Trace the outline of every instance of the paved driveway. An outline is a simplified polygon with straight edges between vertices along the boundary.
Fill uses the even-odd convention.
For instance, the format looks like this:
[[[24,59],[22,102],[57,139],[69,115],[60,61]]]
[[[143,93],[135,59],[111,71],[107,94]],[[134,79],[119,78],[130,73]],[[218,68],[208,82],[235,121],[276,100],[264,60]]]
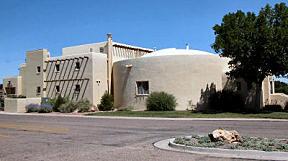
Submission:
[[[68,160],[79,161],[87,161],[91,160],[104,161],[165,161],[218,160],[230,160],[232,159],[214,158],[208,157],[201,155],[196,155],[159,150],[153,147],[153,142],[180,135],[188,135],[193,133],[200,134],[206,134],[216,128],[221,127],[238,130],[242,135],[283,138],[288,138],[288,122],[254,121],[186,121],[149,120],[94,118],[65,117],[25,116],[20,116],[6,115],[0,114],[0,161],[47,161],[51,160],[60,161]]]

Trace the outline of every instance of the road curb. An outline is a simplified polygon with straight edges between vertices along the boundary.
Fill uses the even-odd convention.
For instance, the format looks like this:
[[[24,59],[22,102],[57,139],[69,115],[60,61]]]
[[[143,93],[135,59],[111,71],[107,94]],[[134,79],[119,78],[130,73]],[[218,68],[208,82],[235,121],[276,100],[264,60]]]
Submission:
[[[154,146],[160,149],[165,150],[179,152],[180,152],[203,155],[213,157],[221,158],[240,159],[244,159],[263,160],[267,160],[280,161],[287,160],[288,156],[288,152],[268,152],[253,150],[232,150],[228,149],[210,148],[195,147],[176,144],[174,142],[175,138],[171,138],[154,143]]]
[[[259,121],[278,122],[288,122],[288,119],[271,119],[251,118],[171,118],[151,117],[133,117],[113,116],[92,116],[80,114],[60,114],[46,113],[48,114],[42,113],[43,114],[35,113],[10,113],[1,111],[0,114],[1,115],[5,115],[24,116],[32,116],[57,117],[64,117],[89,118],[93,118],[97,119],[101,118],[106,119],[117,119],[136,120],[134,119],[141,120],[160,120],[166,121],[164,120],[171,121]]]

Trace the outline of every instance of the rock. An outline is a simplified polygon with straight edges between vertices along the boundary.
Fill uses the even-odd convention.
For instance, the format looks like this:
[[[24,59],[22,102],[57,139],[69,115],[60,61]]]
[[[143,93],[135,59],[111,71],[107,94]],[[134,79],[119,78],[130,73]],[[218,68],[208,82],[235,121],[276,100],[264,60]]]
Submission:
[[[94,112],[99,111],[98,107],[93,105],[90,110],[92,112]]]
[[[192,138],[192,136],[185,136],[184,139],[187,140],[191,140]]]
[[[237,143],[242,142],[241,136],[239,134],[236,130],[232,130],[230,131],[223,129],[217,129],[213,131],[212,134],[210,134],[208,135],[211,141],[214,142],[221,141],[231,143]]]

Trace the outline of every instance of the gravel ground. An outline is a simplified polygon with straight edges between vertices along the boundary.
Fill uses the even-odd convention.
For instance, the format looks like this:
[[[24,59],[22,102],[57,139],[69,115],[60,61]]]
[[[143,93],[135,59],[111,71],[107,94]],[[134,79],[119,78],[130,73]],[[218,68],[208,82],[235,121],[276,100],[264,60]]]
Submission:
[[[176,136],[183,136],[193,134],[205,135],[215,129],[221,127],[228,129],[237,129],[242,135],[251,136],[284,138],[287,139],[288,128],[288,122],[280,121],[228,121],[215,121],[211,120],[207,121],[195,121],[152,120],[130,119],[109,119],[105,118],[57,117],[52,116],[48,117],[38,116],[22,116],[4,115],[0,114],[0,161],[69,161],[87,161],[91,160],[104,161],[174,161],[209,160],[232,160],[234,159],[213,158],[202,155],[198,155],[160,150],[152,146],[154,142]]]

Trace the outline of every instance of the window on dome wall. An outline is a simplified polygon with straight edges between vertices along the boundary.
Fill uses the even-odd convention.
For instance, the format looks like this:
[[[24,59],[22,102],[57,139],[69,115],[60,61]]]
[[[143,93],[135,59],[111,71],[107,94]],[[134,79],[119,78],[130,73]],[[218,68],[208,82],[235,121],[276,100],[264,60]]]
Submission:
[[[149,81],[138,81],[136,82],[137,88],[137,95],[149,95]]]

